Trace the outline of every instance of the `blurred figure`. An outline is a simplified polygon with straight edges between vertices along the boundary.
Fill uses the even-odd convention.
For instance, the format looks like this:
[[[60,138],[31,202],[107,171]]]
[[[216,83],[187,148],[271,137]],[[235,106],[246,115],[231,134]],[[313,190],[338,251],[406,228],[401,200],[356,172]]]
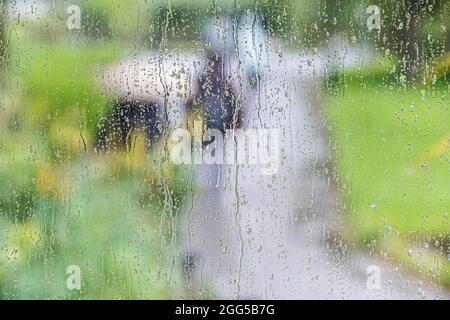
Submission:
[[[207,45],[207,52],[205,68],[199,78],[199,92],[196,101],[202,105],[205,116],[206,127],[209,129],[216,129],[224,133],[226,129],[238,126],[240,117],[236,105],[236,92],[232,82],[230,66],[230,62],[233,52],[233,25],[231,19],[227,17],[222,17],[207,24],[204,33],[204,39]]]
[[[239,47],[239,55],[247,81],[254,87],[258,85],[261,80],[265,78],[265,73],[269,71],[270,67],[270,39],[267,31],[265,30],[257,13],[252,12],[248,12],[248,14],[243,16],[240,23],[238,35]]]
[[[256,97],[259,93],[260,85],[265,77],[265,73],[270,70],[270,60],[269,35],[263,27],[256,13],[250,12],[246,15],[242,16],[240,21],[233,21],[230,17],[224,16],[218,19],[214,18],[205,26],[204,39],[207,45],[207,60],[204,70],[199,79],[199,92],[196,101],[203,105],[206,119],[206,126],[210,129],[219,129],[222,133],[229,128],[239,128],[243,126],[244,113],[252,113],[256,107],[255,103]]]
[[[253,113],[257,107],[256,103],[260,84],[265,72],[269,71],[269,38],[255,14],[251,14],[241,17],[240,21],[235,21],[228,17],[213,18],[204,28],[204,39],[207,49],[205,66],[199,77],[198,91],[194,102],[202,107],[206,128],[217,130],[224,134],[227,129],[242,129],[244,125],[244,114]],[[234,257],[224,255],[224,246],[230,239],[230,232],[235,226],[234,211],[224,207],[225,185],[231,181],[225,165],[221,164],[196,166],[196,177],[198,189],[198,195],[183,222],[182,226],[187,245],[184,263],[184,272],[191,296],[195,296],[199,293],[195,291],[201,287],[198,271],[206,265],[208,268],[214,265],[220,266],[221,271],[232,270],[236,262]],[[204,146],[213,143],[216,138],[212,137],[210,141],[205,141]]]

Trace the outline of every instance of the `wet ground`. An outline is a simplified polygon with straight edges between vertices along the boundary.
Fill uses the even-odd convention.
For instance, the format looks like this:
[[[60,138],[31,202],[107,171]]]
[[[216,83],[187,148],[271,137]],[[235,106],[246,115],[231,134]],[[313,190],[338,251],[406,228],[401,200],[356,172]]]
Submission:
[[[330,175],[331,171],[328,136],[320,116],[320,107],[316,85],[318,78],[323,71],[323,61],[313,56],[302,56],[285,53],[281,59],[279,52],[273,54],[270,70],[256,87],[243,88],[242,100],[246,109],[244,129],[263,127],[280,129],[280,166],[277,175],[261,175],[260,167],[247,165],[214,167],[205,165],[196,167],[200,194],[187,207],[182,223],[184,238],[183,246],[185,251],[197,257],[190,285],[192,297],[202,297],[203,293],[197,291],[199,287],[212,289],[215,298],[232,299],[238,298],[279,299],[430,299],[449,298],[442,290],[410,274],[398,265],[372,257],[365,253],[349,248],[333,236],[333,226],[342,222],[335,189]],[[367,285],[368,278],[367,269],[370,265],[380,267],[380,285],[378,289]]]

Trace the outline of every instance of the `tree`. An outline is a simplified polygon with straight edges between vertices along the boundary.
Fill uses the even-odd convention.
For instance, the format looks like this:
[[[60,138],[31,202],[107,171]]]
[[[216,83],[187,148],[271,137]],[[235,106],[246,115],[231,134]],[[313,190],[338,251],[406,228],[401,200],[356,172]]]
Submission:
[[[445,52],[449,50],[449,36],[450,25],[448,17],[450,9],[450,0],[355,0],[351,1],[343,0],[318,0],[314,2],[309,2],[305,0],[295,0],[296,9],[291,11],[293,20],[304,43],[316,46],[321,45],[334,34],[346,34],[358,41],[367,41],[368,38],[372,38],[378,49],[386,53],[387,49],[399,59],[400,63],[399,70],[411,80],[415,80],[422,70],[425,62],[433,55],[433,51]],[[378,5],[381,10],[381,30],[375,32],[367,30],[366,25],[367,14],[366,9],[370,5]],[[440,40],[438,41],[430,41],[430,37]]]

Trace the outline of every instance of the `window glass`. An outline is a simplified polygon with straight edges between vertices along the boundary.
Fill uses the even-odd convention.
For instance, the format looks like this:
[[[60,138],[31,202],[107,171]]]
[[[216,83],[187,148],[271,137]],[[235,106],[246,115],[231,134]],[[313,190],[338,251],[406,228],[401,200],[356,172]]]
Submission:
[[[448,299],[450,287],[450,111],[449,92],[450,62],[450,0],[232,0],[1,0],[0,5],[0,299]]]

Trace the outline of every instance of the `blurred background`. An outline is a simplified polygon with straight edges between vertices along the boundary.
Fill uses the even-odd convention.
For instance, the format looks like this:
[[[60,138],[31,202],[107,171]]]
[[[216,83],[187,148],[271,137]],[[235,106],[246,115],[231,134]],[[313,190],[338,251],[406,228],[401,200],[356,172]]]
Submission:
[[[450,105],[449,92],[450,60],[450,0],[373,0],[369,1],[317,0],[190,0],[72,0],[1,0],[0,7],[0,299],[144,299],[227,298],[447,298],[450,285]],[[214,103],[204,97],[213,92],[220,101],[243,112],[239,117],[245,127],[281,128],[281,171],[274,177],[258,177],[259,171],[248,167],[230,166],[215,170],[194,165],[175,165],[170,158],[170,110],[195,137],[194,118],[210,126]],[[73,290],[67,284],[67,266],[80,266],[82,288]],[[381,283],[373,288],[368,266],[381,267]],[[211,65],[217,65],[220,76],[214,79]],[[141,130],[127,130],[141,122]]]

